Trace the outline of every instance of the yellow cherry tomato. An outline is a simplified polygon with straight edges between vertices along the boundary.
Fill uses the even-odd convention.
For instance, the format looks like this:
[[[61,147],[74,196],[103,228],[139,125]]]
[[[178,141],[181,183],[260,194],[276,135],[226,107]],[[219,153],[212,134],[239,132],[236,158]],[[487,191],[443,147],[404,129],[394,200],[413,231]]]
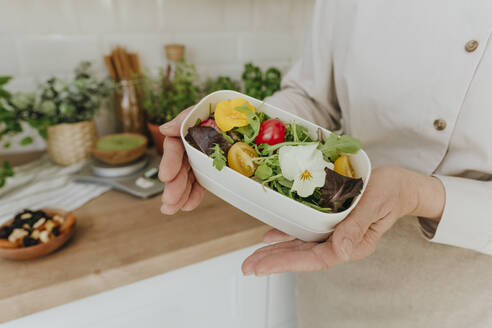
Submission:
[[[256,109],[246,100],[242,98],[237,98],[232,100],[226,100],[219,102],[216,106],[214,115],[217,126],[223,131],[228,131],[236,127],[240,127],[249,125],[245,114],[240,112],[234,108],[245,105],[253,111]]]
[[[348,177],[353,178],[355,175],[352,166],[351,166],[349,157],[346,155],[342,155],[335,161],[334,166],[334,171],[339,174]]]
[[[254,173],[256,169],[257,165],[253,161],[254,158],[258,157],[258,153],[256,152],[254,148],[245,143],[241,142],[237,142],[230,148],[228,154],[227,158],[228,162],[228,166],[234,170],[247,177],[251,177]]]

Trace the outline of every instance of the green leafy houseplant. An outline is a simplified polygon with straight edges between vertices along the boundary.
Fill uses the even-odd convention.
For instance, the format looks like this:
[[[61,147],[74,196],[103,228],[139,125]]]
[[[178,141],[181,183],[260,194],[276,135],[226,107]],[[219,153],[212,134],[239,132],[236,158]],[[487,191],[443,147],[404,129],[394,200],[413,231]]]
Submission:
[[[159,125],[163,124],[173,119],[183,110],[190,106],[194,105],[198,99],[200,89],[196,84],[198,75],[194,66],[182,60],[176,63],[173,79],[170,76],[170,71],[169,67],[165,73],[162,69],[157,79],[150,77],[149,74],[144,75],[138,89],[141,99],[140,99],[148,124],[147,124],[157,149],[158,153],[162,154],[164,137],[159,133]]]
[[[239,83],[226,76],[219,76],[216,78],[208,78],[205,82],[203,88],[203,94],[206,95],[219,90],[229,90],[240,91],[240,87]]]
[[[4,85],[8,83],[11,78],[6,76],[0,78],[0,139],[6,135],[21,132],[22,128],[14,112],[8,109],[8,103],[11,97],[10,93],[4,89]],[[9,162],[3,160],[2,166],[0,166],[0,189],[5,185],[7,178],[11,177],[15,174],[11,167]],[[8,147],[10,144],[4,144]]]
[[[244,85],[245,93],[250,96],[262,100],[267,97],[272,95],[276,91],[280,90],[281,76],[282,78],[281,72],[277,68],[273,67],[269,68],[263,73],[260,67],[256,66],[251,63],[247,63],[244,67],[242,78]]]
[[[6,96],[7,107],[0,111],[0,117],[4,123],[4,129],[0,131],[0,137],[10,134],[10,135],[23,132],[21,122],[25,122],[38,131],[41,136],[48,139],[48,150],[54,161],[65,166],[87,157],[90,150],[92,141],[95,137],[95,128],[92,123],[86,123],[92,127],[84,129],[90,132],[91,136],[84,139],[84,143],[79,145],[76,149],[70,145],[72,133],[75,139],[82,131],[75,126],[66,127],[62,137],[58,132],[58,142],[50,142],[48,129],[54,129],[64,123],[70,124],[87,122],[91,121],[105,98],[109,95],[112,85],[109,79],[97,79],[92,71],[90,62],[81,62],[75,69],[74,79],[68,82],[57,77],[53,77],[40,84],[36,92],[30,93],[19,92]],[[71,154],[72,162],[67,162],[55,159],[54,154],[63,154],[65,150],[59,149],[61,144],[69,147],[82,154]],[[21,144],[26,144],[32,142],[32,137],[27,137],[21,140]],[[9,146],[8,141],[4,146]]]
[[[23,129],[21,124],[22,120],[22,115],[23,113],[14,109],[14,104],[18,100],[15,94],[13,97],[4,87],[11,79],[11,77],[3,76],[0,79],[0,142],[3,137],[10,136],[23,132]],[[7,178],[13,177],[15,172],[8,161],[3,161],[0,165],[0,188],[2,188],[6,183]],[[20,140],[20,145],[26,145],[32,143],[33,139],[29,135]],[[3,148],[9,148],[12,144],[8,141],[3,143]]]
[[[48,79],[45,83],[41,84],[36,96],[37,102],[33,116],[35,120],[43,119],[45,123],[51,125],[63,123],[74,123],[91,120],[101,105],[103,100],[108,96],[111,88],[111,83],[108,79],[98,80],[90,70],[91,62],[81,62],[74,71],[75,77],[70,83],[55,77]]]
[[[195,104],[198,98],[199,93],[199,89],[196,83],[198,76],[194,65],[189,64],[182,60],[177,63],[175,70],[172,81],[168,72],[161,71],[157,79],[150,77],[149,74],[144,75],[140,84],[141,103],[146,115],[147,120],[152,124],[156,125],[160,125],[171,120],[179,114],[184,109]]]
[[[0,137],[6,134],[19,133],[23,131],[20,122],[24,121],[37,130],[43,138],[47,138],[46,127],[63,123],[75,123],[85,121],[92,119],[99,108],[102,102],[109,94],[112,87],[111,83],[108,79],[98,80],[90,70],[91,62],[81,62],[74,71],[75,75],[74,80],[67,82],[57,77],[53,77],[39,85],[38,91],[31,93],[17,92],[9,97],[10,114],[13,118],[12,123],[8,124],[9,130],[7,133],[0,132]]]
[[[4,136],[16,134],[22,132],[22,127],[19,121],[17,113],[13,111],[10,105],[10,101],[12,96],[4,87],[11,79],[11,77],[3,76],[0,79],[0,123],[1,121],[0,130],[0,141]],[[10,147],[10,143],[6,142],[3,147],[7,148]]]

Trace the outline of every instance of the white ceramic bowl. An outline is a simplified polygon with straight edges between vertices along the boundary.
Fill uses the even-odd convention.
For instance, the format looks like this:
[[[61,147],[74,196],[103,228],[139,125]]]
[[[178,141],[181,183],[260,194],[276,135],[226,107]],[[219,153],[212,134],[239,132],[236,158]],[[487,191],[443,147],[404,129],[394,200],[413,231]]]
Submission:
[[[194,126],[197,119],[205,120],[209,114],[209,104],[214,108],[217,103],[223,100],[231,100],[238,97],[248,100],[253,107],[258,107],[263,102],[235,91],[217,91],[203,98],[194,108],[185,119],[181,128],[182,139],[193,171],[199,183],[208,190],[232,205],[267,224],[304,241],[317,241],[325,239],[333,229],[336,224],[344,219],[353,209],[357,204],[368,183],[371,172],[371,163],[365,152],[361,150],[355,154],[349,154],[351,162],[357,176],[363,179],[364,184],[361,194],[354,199],[351,206],[343,212],[335,213],[324,213],[291,199],[269,188],[263,188],[261,184],[250,178],[246,177],[227,167],[219,172],[212,164],[212,159],[192,146],[184,139],[190,127]],[[284,122],[296,121],[299,125],[305,126],[313,137],[317,135],[318,126],[274,106],[266,103],[259,109],[273,118],[278,118]],[[322,129],[326,137],[331,133],[327,130]]]

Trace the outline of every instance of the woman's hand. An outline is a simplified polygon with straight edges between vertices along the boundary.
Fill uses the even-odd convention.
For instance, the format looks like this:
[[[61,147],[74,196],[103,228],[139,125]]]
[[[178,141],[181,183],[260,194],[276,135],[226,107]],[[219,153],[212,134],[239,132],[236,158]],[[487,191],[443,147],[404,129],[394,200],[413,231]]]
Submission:
[[[204,195],[205,189],[196,181],[185,154],[185,149],[180,137],[180,129],[183,121],[187,114],[191,111],[192,106],[182,112],[173,120],[161,126],[159,131],[165,136],[164,147],[164,151],[159,169],[159,179],[166,184],[162,197],[163,204],[161,208],[161,213],[172,215],[181,209],[187,211],[192,210],[198,206]]]
[[[348,217],[338,224],[333,233],[326,241],[321,243],[311,242],[303,242],[274,229],[268,232],[264,238],[265,242],[279,242],[259,249],[244,261],[242,268],[244,275],[256,274],[260,276],[275,273],[325,270],[343,262],[365,258],[374,252],[381,236],[401,217],[409,214],[439,220],[443,211],[445,199],[445,193],[443,185],[437,178],[425,176],[415,172],[396,167],[381,167],[373,170],[371,177],[365,192],[358,204]]]

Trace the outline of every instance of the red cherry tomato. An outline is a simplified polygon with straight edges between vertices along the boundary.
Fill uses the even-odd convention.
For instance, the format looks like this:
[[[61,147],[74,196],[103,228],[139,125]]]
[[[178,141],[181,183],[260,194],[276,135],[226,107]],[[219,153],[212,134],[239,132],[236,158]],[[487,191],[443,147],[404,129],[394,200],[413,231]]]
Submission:
[[[259,133],[254,142],[258,145],[262,144],[266,144],[273,145],[284,142],[285,138],[285,134],[286,128],[284,124],[280,120],[276,119],[269,119],[261,123]]]
[[[215,120],[211,118],[208,119],[203,121],[199,123],[199,126],[208,126],[213,128],[217,131],[220,132],[220,130],[218,126],[217,125]]]

